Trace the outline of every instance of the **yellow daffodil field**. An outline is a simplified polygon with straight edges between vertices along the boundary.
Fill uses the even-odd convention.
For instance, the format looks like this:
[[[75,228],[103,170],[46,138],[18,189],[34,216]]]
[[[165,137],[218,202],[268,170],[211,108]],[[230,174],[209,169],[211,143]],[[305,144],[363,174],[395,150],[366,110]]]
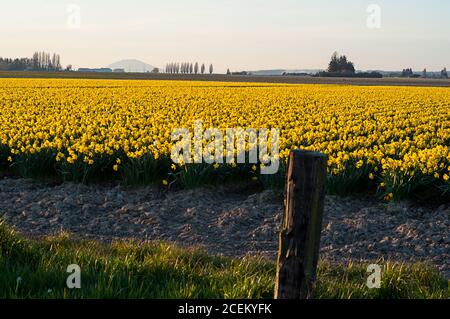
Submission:
[[[450,88],[443,88],[268,84],[179,81],[30,79],[0,79],[0,165],[3,170],[13,170],[25,176],[52,175],[69,180],[114,179],[129,181],[157,181],[165,185],[192,180],[203,181],[230,176],[266,181],[268,176],[259,176],[255,166],[230,164],[206,165],[186,164],[184,168],[170,162],[170,152],[173,145],[170,134],[177,128],[193,128],[194,121],[201,120],[204,126],[222,129],[240,127],[280,129],[280,158],[285,162],[289,150],[299,148],[324,152],[329,156],[329,186],[335,189],[357,190],[366,187],[375,191],[387,200],[408,196],[418,191],[444,195],[450,193]],[[282,180],[282,172],[274,177]]]

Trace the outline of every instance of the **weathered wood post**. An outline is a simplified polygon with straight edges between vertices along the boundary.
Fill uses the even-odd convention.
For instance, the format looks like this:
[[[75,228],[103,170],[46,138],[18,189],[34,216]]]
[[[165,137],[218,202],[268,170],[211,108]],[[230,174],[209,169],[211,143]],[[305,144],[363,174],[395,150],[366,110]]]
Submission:
[[[275,299],[305,299],[311,296],[316,275],[316,269],[318,261],[324,204],[327,163],[327,156],[323,153],[296,150],[291,152],[289,156],[286,180],[285,208],[283,220],[282,230],[279,236],[279,246],[275,290]]]

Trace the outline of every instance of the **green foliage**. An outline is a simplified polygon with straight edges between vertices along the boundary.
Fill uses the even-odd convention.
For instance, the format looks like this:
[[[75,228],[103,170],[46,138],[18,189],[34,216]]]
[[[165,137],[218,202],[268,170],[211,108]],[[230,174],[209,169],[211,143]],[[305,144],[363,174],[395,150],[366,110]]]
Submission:
[[[275,189],[284,190],[286,181],[286,177],[287,167],[284,161],[282,161],[281,160],[279,169],[277,173],[265,175],[258,172],[258,178],[262,184],[265,189]]]
[[[111,169],[115,163],[116,156],[97,155],[93,157],[93,163],[91,164],[87,163],[83,158],[79,158],[72,164],[67,163],[65,160],[59,162],[56,171],[63,181],[71,181],[83,183],[90,183],[94,182],[115,180],[119,178],[118,174]]]
[[[115,154],[93,155],[91,164],[85,158],[79,157],[74,163],[70,164],[64,159],[56,160],[57,154],[56,150],[44,149],[37,153],[23,153],[14,155],[6,145],[0,145],[0,172],[10,172],[26,178],[51,179],[59,181],[71,181],[83,183],[108,182],[121,182],[126,185],[133,186],[142,186],[165,180],[172,186],[190,189],[207,185],[217,185],[225,182],[246,181],[253,179],[265,189],[284,189],[285,185],[286,163],[282,160],[277,174],[267,175],[260,174],[259,164],[239,164],[235,165],[225,164],[188,164],[174,169],[170,157],[160,157],[156,159],[150,154],[145,154],[138,158],[128,158],[123,150],[118,150]],[[327,193],[344,196],[361,192],[377,194],[382,198],[398,200],[409,198],[417,198],[431,200],[443,200],[450,196],[450,182],[417,172],[411,176],[400,171],[385,171],[381,174],[368,177],[376,170],[370,165],[364,164],[360,168],[355,161],[348,161],[345,165],[345,169],[332,174],[331,169],[327,179]]]
[[[344,170],[336,174],[329,174],[327,180],[327,193],[332,194],[343,196],[346,196],[356,192],[357,193],[368,191],[375,188],[374,183],[369,179],[369,175],[372,170],[372,167],[368,165],[364,165],[358,169],[355,162],[349,162]]]
[[[349,61],[348,60],[346,56],[344,55],[339,56],[338,52],[334,52],[329,63],[328,67],[327,72],[332,73],[348,73],[352,74],[355,73],[355,68],[353,63]]]
[[[37,240],[28,240],[13,231],[3,223],[0,223],[0,298],[225,298],[229,299],[242,298],[246,299],[273,298],[275,267],[273,263],[262,259],[249,257],[237,259],[211,256],[198,249],[182,249],[166,243],[156,242],[141,244],[130,241],[126,242],[117,242],[107,245],[96,242],[73,241],[66,233],[56,237]],[[318,275],[314,298],[450,298],[448,282],[428,266],[421,264],[402,264],[379,261],[379,265],[385,265],[383,273],[381,289],[367,289],[366,284],[367,277],[365,264],[338,265],[323,261],[319,264]],[[81,289],[67,289],[66,284],[67,275],[66,270],[69,264],[78,264],[81,269]]]
[[[247,164],[238,164],[234,167],[229,164],[211,164],[201,163],[199,164],[189,164],[178,167],[169,174],[171,181],[185,189],[191,189],[206,185],[221,184],[227,182],[247,180],[252,176],[251,171],[251,166]]]
[[[8,161],[8,157],[12,156],[11,155],[9,147],[0,143],[0,171],[3,170],[3,171],[8,169],[11,163]]]
[[[123,180],[126,185],[148,185],[164,177],[164,173],[168,171],[170,166],[170,159],[165,157],[163,158],[156,159],[150,154],[146,154],[139,158],[126,158],[120,170],[121,170]]]
[[[397,171],[386,171],[381,177],[382,182],[384,183],[384,187],[379,188],[377,193],[383,197],[389,198],[389,194],[393,194],[391,199],[400,200],[415,196],[437,197],[443,194],[438,188],[436,179],[429,176],[425,176],[419,173],[412,175],[406,173]]]
[[[368,289],[366,285],[367,276],[368,276],[366,265],[362,264],[350,263],[346,265],[337,265],[326,262],[322,262],[318,270],[318,280],[314,298],[327,298],[347,299],[351,298],[366,299],[448,299],[450,296],[448,281],[437,272],[425,264],[412,264],[396,263],[380,260],[373,263],[382,265],[381,286],[379,289]]]
[[[10,166],[13,170],[18,172],[22,177],[29,178],[37,178],[50,177],[55,176],[56,169],[56,151],[49,149],[45,149],[37,153],[22,153],[13,157],[13,161]]]
[[[259,259],[246,258],[242,259],[234,259],[209,256],[198,249],[181,249],[165,243],[156,243],[141,244],[130,242],[117,242],[107,246],[96,242],[81,242],[71,241],[66,235],[54,238],[49,238],[38,241],[30,241],[11,231],[4,224],[0,226],[0,298],[266,298],[270,297],[273,287],[273,269],[272,265]],[[81,281],[82,289],[69,290],[65,285],[67,276],[66,269],[69,264],[78,264],[81,269]]]
[[[178,169],[176,172],[170,173],[170,177],[174,179],[172,180],[186,189],[190,189],[198,187],[206,184],[210,184],[214,181],[215,171],[212,165],[202,163],[200,164],[193,164],[185,165]]]

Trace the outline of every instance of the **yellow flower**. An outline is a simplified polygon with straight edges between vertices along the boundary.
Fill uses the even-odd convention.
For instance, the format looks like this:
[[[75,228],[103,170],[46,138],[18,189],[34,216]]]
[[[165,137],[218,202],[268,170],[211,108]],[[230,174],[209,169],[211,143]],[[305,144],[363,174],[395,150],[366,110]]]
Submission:
[[[113,167],[114,172],[115,171],[118,171],[119,167],[116,163]]]
[[[356,164],[356,168],[358,168],[358,169],[362,167],[364,163],[364,161],[363,160],[359,160]]]
[[[168,181],[164,179],[162,182],[163,185],[166,186],[168,185]]]
[[[448,182],[450,171],[450,151],[448,145],[450,138],[450,91],[446,88],[404,87],[380,87],[272,84],[247,84],[238,86],[234,83],[195,83],[187,81],[106,80],[26,79],[0,79],[0,99],[1,103],[0,122],[0,158],[12,157],[49,151],[54,154],[56,161],[71,165],[82,159],[91,166],[95,158],[109,158],[118,170],[123,163],[115,154],[124,154],[125,158],[138,160],[148,156],[156,161],[170,157],[174,142],[171,137],[176,128],[186,128],[192,136],[193,123],[200,118],[203,122],[203,128],[216,127],[225,135],[227,128],[278,128],[280,132],[278,157],[286,164],[291,150],[301,149],[326,153],[329,157],[328,172],[337,176],[355,165],[359,170],[366,164],[374,168],[369,178],[398,175],[408,177],[422,176]],[[230,151],[223,155],[235,154],[235,157],[228,167],[235,170],[238,154],[249,154],[251,149],[250,136],[244,137],[245,145],[239,149],[237,141]],[[204,154],[195,154],[190,137],[187,149],[196,160]],[[204,139],[200,142],[203,149],[211,151],[210,142]],[[251,168],[255,173],[259,167],[254,164]],[[191,164],[180,161],[179,166]],[[263,153],[264,160],[269,158]]]

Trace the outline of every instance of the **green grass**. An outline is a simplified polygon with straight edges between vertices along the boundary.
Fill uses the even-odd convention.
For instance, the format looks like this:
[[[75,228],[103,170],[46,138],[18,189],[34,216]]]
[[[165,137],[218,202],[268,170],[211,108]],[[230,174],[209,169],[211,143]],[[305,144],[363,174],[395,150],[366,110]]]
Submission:
[[[237,259],[211,256],[197,249],[183,249],[167,243],[151,243],[141,244],[130,242],[119,242],[108,245],[96,242],[74,241],[66,233],[57,237],[38,240],[25,239],[3,223],[0,224],[0,298],[245,298],[273,298],[275,267],[273,263],[258,258],[245,258]],[[334,265],[327,262],[321,262],[318,272],[318,278],[314,298],[450,298],[448,282],[428,266],[419,264],[409,265],[385,263],[381,289],[367,289],[366,284],[366,264]],[[69,264],[78,264],[81,269],[81,289],[67,289],[66,284],[67,275],[66,270]]]

